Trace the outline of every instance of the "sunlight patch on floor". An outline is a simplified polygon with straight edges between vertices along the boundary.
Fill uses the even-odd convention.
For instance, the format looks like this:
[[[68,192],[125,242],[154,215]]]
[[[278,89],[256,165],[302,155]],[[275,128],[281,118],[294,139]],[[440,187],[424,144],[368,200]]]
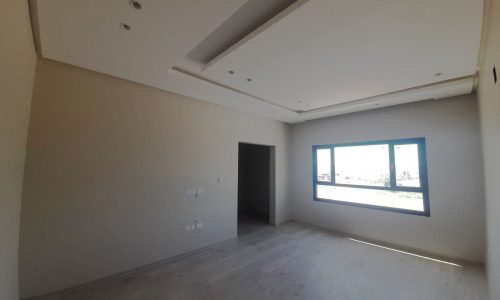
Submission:
[[[348,238],[349,240],[360,243],[380,248],[388,250],[395,252],[413,256],[416,257],[441,263],[457,267],[463,268],[463,266],[461,265],[446,261],[433,258],[416,254],[396,249],[383,246],[363,241],[351,238]]]

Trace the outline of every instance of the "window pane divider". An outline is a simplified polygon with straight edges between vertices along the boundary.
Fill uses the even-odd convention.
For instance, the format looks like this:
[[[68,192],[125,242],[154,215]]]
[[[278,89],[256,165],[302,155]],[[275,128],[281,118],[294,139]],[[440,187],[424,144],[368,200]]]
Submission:
[[[330,180],[332,184],[334,184],[336,183],[335,162],[335,147],[332,146],[330,149],[331,161],[331,171],[330,169],[331,175]]]
[[[342,187],[360,188],[367,189],[372,189],[381,190],[392,191],[413,192],[422,192],[422,189],[417,187],[407,187],[403,186],[389,187],[376,186],[360,185],[345,184],[326,182],[328,181],[317,181],[316,184],[319,185],[337,186]]]
[[[396,190],[395,189],[397,185],[396,182],[396,170],[395,161],[394,146],[393,142],[388,144],[389,148],[389,161],[390,181],[390,186],[392,190]]]

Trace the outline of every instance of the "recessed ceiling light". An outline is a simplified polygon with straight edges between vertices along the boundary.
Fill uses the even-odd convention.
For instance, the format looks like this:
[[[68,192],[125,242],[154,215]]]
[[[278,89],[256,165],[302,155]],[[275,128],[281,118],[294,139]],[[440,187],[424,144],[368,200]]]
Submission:
[[[250,78],[245,79],[249,82],[251,82],[253,80]]]
[[[435,76],[441,76],[443,74],[440,72],[438,73],[436,73]]]
[[[232,70],[229,70],[228,72],[229,74],[233,74],[236,72]]]
[[[134,8],[138,10],[140,10],[142,7],[141,3],[140,3],[137,1],[133,0],[129,0],[129,5]]]
[[[132,29],[131,28],[130,25],[129,25],[125,23],[120,23],[120,27],[123,29],[128,31]]]
[[[297,103],[302,103],[302,101],[300,100],[298,100]]]

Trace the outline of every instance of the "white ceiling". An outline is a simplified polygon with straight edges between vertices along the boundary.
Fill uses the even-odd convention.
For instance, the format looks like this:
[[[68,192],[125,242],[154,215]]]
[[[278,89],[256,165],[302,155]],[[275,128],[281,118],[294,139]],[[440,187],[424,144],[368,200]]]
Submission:
[[[478,59],[482,20],[483,0],[248,0],[137,0],[143,5],[140,11],[131,7],[128,0],[71,0],[32,0],[34,23],[38,32],[39,50],[44,57],[263,116],[290,123],[384,106],[463,94],[471,92]],[[132,30],[122,30],[119,23],[128,23]]]
[[[169,70],[201,41],[239,8],[246,0],[142,0],[142,9],[138,10],[132,8],[127,0],[37,0],[36,7],[41,53],[45,57],[134,81],[162,88]],[[119,25],[124,22],[132,27],[130,31],[123,30]]]

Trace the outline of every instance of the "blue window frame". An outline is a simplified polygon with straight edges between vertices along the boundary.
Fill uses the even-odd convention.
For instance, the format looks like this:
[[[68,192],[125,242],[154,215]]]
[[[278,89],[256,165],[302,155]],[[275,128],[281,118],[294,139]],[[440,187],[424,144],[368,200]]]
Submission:
[[[414,138],[342,144],[313,145],[313,197],[315,201],[320,201],[350,205],[424,216],[430,216],[425,138]]]

